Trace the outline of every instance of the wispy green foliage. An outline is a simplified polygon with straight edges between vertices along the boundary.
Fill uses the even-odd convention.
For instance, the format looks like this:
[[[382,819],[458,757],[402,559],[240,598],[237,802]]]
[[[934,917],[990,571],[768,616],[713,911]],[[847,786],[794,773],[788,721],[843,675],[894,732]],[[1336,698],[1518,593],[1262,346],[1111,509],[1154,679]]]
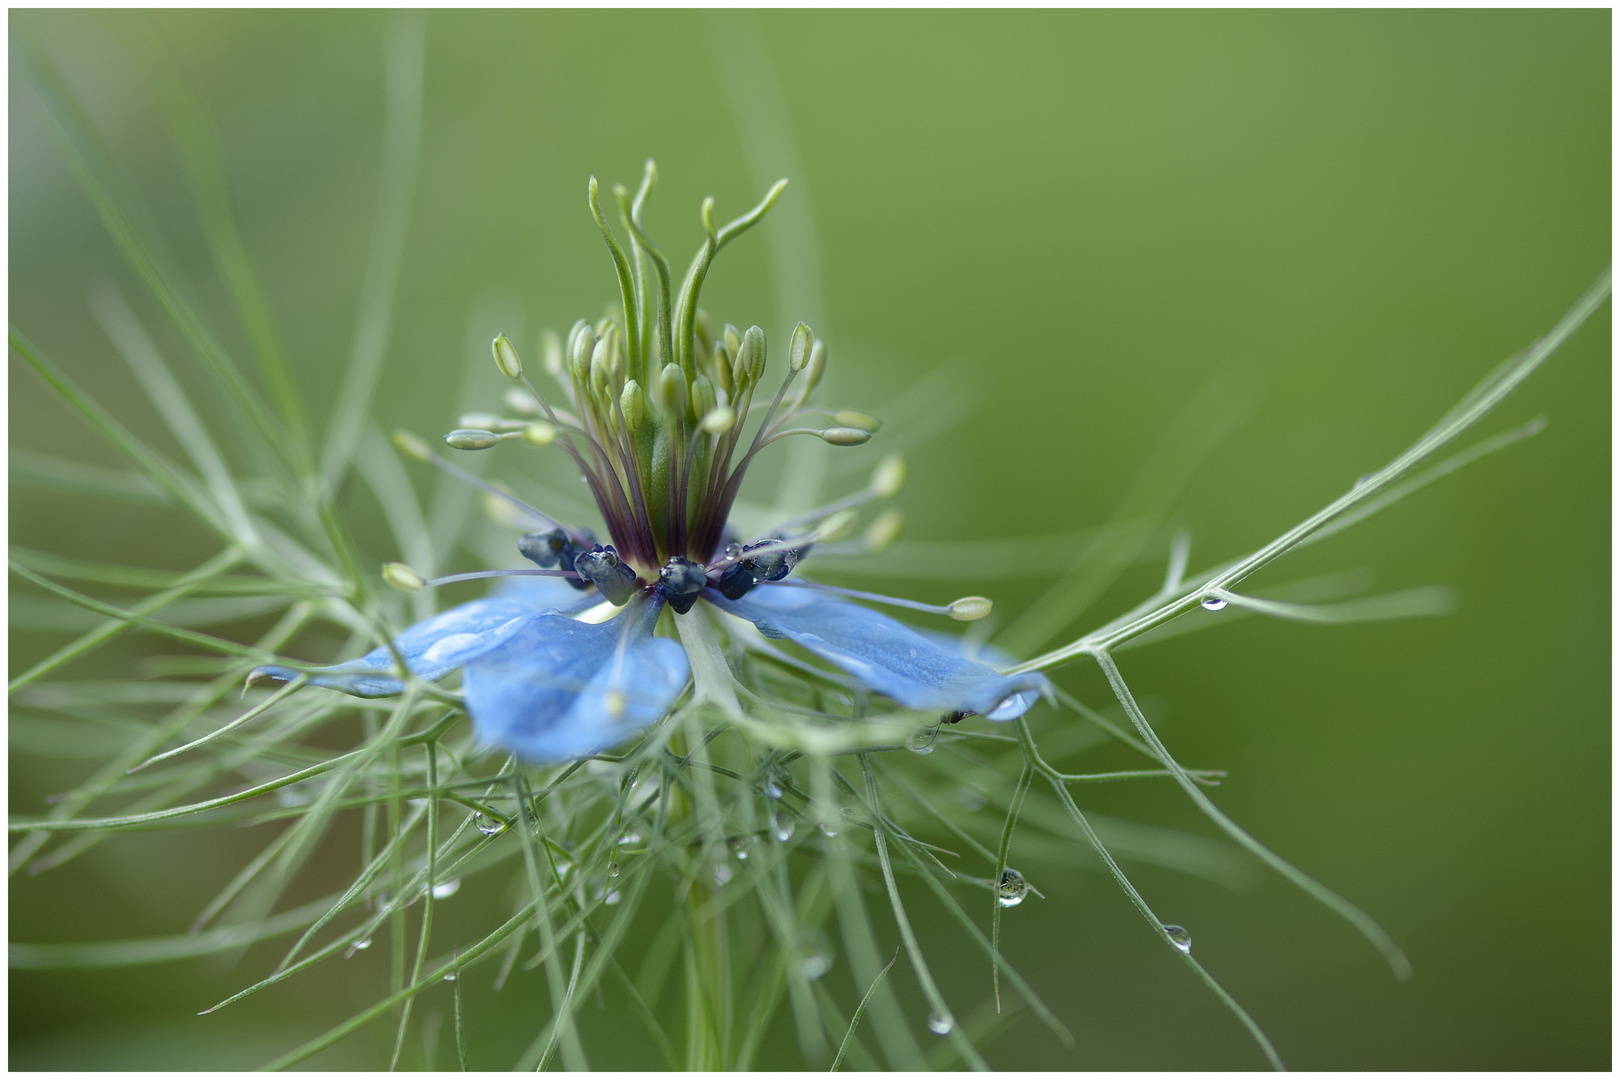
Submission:
[[[585,1002],[611,998],[668,1064],[710,1069],[755,1067],[785,1005],[804,1065],[921,1068],[942,1058],[987,1069],[998,1025],[1025,1008],[1060,1042],[1074,1037],[1000,951],[1008,873],[1033,884],[1042,868],[1101,869],[1252,1036],[1270,1065],[1278,1051],[1127,877],[1128,863],[1165,867],[1237,887],[1265,864],[1354,924],[1405,975],[1405,955],[1369,915],[1262,846],[1209,799],[1220,771],[1185,768],[1159,738],[1114,660],[1119,650],[1250,614],[1318,623],[1440,615],[1450,596],[1437,586],[1363,598],[1346,577],[1249,592],[1237,588],[1258,570],[1539,429],[1526,424],[1439,461],[1435,458],[1539,366],[1609,295],[1607,273],[1547,337],[1491,376],[1405,454],[1252,555],[1189,576],[1189,540],[1174,538],[1163,587],[1135,609],[1019,667],[1022,672],[1091,660],[1107,676],[1124,721],[1060,692],[1057,709],[1005,727],[953,726],[870,697],[792,649],[702,613],[675,622],[696,677],[669,717],[626,747],[563,766],[528,767],[475,743],[458,690],[412,681],[396,703],[360,702],[300,683],[232,700],[250,668],[268,659],[300,669],[337,657],[285,658],[316,627],[351,657],[433,610],[430,591],[404,600],[379,590],[334,495],[352,469],[377,497],[400,556],[426,570],[445,561],[468,505],[447,498],[425,513],[373,414],[406,247],[421,139],[425,22],[411,13],[389,22],[381,190],[352,343],[335,405],[318,433],[237,225],[207,111],[149,25],[125,27],[174,132],[206,239],[254,355],[252,369],[231,356],[45,45],[19,32],[44,121],[129,267],[190,351],[166,357],[128,299],[112,288],[94,294],[90,309],[184,458],[170,461],[13,327],[11,351],[133,470],[116,472],[29,454],[13,455],[13,478],[52,489],[171,509],[219,552],[183,575],[13,548],[13,594],[93,613],[94,627],[11,681],[12,702],[36,715],[103,727],[121,740],[104,765],[47,811],[13,817],[10,869],[50,870],[126,832],[282,821],[286,826],[197,914],[192,933],[156,939],[10,946],[13,968],[106,969],[226,953],[275,938],[289,941],[280,963],[207,1011],[231,1007],[386,939],[390,972],[372,1003],[269,1064],[292,1068],[374,1022],[390,1023],[389,1066],[413,1064],[414,1034],[433,995],[451,997],[460,1067],[499,1065],[462,1023],[463,978],[493,960],[499,985],[518,961],[544,968],[548,1000],[531,1011],[518,1066],[589,1068],[594,1050],[577,1017]],[[1181,412],[1113,518],[1093,528],[991,548],[916,541],[896,550],[916,577],[942,577],[1011,552],[1006,564],[1054,571],[1053,588],[1009,626],[1003,645],[1025,654],[1077,622],[1157,541],[1195,466],[1243,416],[1242,389],[1217,381]],[[698,330],[697,290],[718,250],[762,219],[783,188],[722,229],[704,209],[705,243],[672,298],[667,263],[641,229],[651,170],[636,198],[618,197],[628,253],[594,203],[624,298],[631,364],[673,359],[691,372]],[[1227,837],[1226,841],[1116,820],[1081,806],[1084,785],[1169,780]],[[906,912],[936,903],[972,943],[981,1001],[950,1001],[930,967],[946,963]],[[510,891],[512,915],[466,942],[451,936],[437,906],[479,876]],[[176,613],[193,596],[258,603],[278,621],[250,643],[198,631]],[[339,824],[361,834],[350,881],[334,895],[288,907],[285,900]],[[194,665],[168,683],[90,668],[99,647],[124,634],[184,656],[149,658]],[[1055,766],[1116,742],[1143,756],[1143,767],[1066,773]],[[223,416],[193,402],[184,388],[201,379],[229,406]],[[638,928],[664,927],[638,955],[624,946]],[[24,748],[65,749],[24,724]]]

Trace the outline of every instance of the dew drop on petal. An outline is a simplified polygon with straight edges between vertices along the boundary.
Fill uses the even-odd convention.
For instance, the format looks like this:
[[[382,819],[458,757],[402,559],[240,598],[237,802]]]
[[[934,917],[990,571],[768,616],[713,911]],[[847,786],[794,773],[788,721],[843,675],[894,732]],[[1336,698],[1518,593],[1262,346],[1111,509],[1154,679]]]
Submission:
[[[791,817],[783,812],[778,812],[775,816],[773,824],[773,834],[778,841],[785,843],[791,839],[794,831],[794,827]]]
[[[837,829],[824,822],[817,825],[819,829],[826,837],[833,837],[837,835]]]
[[[610,878],[617,877],[620,872],[620,868],[616,861],[609,864],[608,877]]]
[[[1186,929],[1178,925],[1168,924],[1163,927],[1164,931],[1178,950],[1185,954],[1190,954],[1192,943],[1191,935]]]
[[[1029,890],[1029,886],[1021,873],[1009,866],[1004,869],[997,887],[997,901],[1004,908],[1016,907],[1023,902]]]
[[[372,942],[371,938],[368,937],[354,943],[352,947],[355,950],[363,950],[367,949],[371,946]]]
[[[732,844],[732,853],[734,857],[741,861],[746,860],[749,856],[749,851],[747,841],[740,838]]]
[[[482,834],[486,836],[496,835],[505,830],[507,826],[503,821],[486,815],[481,812],[476,812],[473,818],[474,827]]]
[[[1227,606],[1228,602],[1224,599],[1214,596],[1204,598],[1201,602],[1201,606],[1206,609],[1212,611],[1218,611],[1223,609]]]
[[[435,884],[431,891],[434,899],[446,899],[456,894],[461,886],[460,879],[452,879]]]
[[[927,1021],[927,1025],[930,1031],[937,1035],[943,1036],[947,1035],[953,1030],[954,1024],[953,1018],[947,1013],[940,1010],[935,1010],[930,1013]]]
[[[781,787],[772,779],[768,777],[763,783],[761,787],[761,793],[767,798],[775,800],[781,798],[783,794]]]

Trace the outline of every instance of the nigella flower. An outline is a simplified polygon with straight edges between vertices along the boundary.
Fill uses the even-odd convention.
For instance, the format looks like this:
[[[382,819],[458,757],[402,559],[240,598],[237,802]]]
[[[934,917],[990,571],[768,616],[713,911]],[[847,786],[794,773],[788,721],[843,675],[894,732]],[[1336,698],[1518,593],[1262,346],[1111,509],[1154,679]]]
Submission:
[[[405,590],[484,576],[517,579],[495,595],[448,610],[408,629],[389,645],[353,661],[302,673],[312,684],[364,697],[395,695],[404,689],[397,662],[425,681],[463,670],[465,702],[480,740],[536,762],[568,760],[602,751],[653,723],[670,709],[697,668],[696,692],[735,709],[726,666],[707,608],[752,623],[765,637],[790,640],[903,707],[941,713],[951,722],[972,714],[1003,721],[1022,715],[1049,687],[1040,674],[1001,675],[949,637],[920,631],[850,600],[851,596],[971,621],[989,612],[990,602],[976,596],[937,606],[836,589],[793,576],[816,543],[846,529],[859,504],[894,495],[904,478],[903,461],[888,459],[866,490],[747,539],[732,532],[727,522],[750,463],[769,446],[788,437],[815,437],[837,447],[866,444],[879,424],[865,413],[819,409],[806,404],[825,371],[826,348],[802,322],[790,335],[784,379],[766,400],[767,337],[760,327],[715,329],[696,303],[707,272],[718,251],[762,218],[786,185],[780,181],[754,211],[716,230],[711,198],[700,213],[707,237],[672,304],[668,263],[642,231],[640,213],[655,176],[652,163],[634,203],[622,186],[615,189],[632,248],[628,256],[602,215],[593,177],[589,204],[613,258],[623,298],[623,321],[579,322],[546,360],[564,395],[555,406],[526,376],[517,352],[503,334],[492,343],[498,369],[521,384],[507,403],[524,417],[473,416],[445,439],[455,450],[487,450],[506,440],[556,447],[573,459],[606,522],[607,544],[583,528],[569,527],[435,456],[424,442],[401,432],[394,441],[405,455],[444,468],[551,526],[520,538],[517,550],[535,566],[425,580],[401,563],[384,568],[388,582]],[[252,674],[290,680],[301,674],[292,668],[266,665]]]

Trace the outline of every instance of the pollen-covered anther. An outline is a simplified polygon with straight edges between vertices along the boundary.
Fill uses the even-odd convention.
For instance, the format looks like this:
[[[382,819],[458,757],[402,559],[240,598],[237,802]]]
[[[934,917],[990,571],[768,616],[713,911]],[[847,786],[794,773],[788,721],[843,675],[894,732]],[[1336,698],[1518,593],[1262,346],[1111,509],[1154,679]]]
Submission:
[[[454,449],[468,451],[472,451],[489,449],[508,436],[483,429],[469,428],[462,428],[451,431],[444,436],[445,443]]]
[[[604,696],[604,705],[609,717],[615,721],[622,719],[625,713],[627,702],[623,692],[615,689],[607,692]]]
[[[690,611],[708,583],[706,571],[702,565],[680,556],[672,556],[660,571],[658,590],[677,614],[684,614]]]
[[[991,612],[993,603],[990,599],[978,596],[971,596],[956,600],[948,606],[948,613],[952,619],[960,621],[973,621],[984,617]]]
[[[425,579],[407,564],[400,562],[388,562],[382,566],[382,577],[386,584],[401,591],[414,592],[424,587]]]
[[[860,445],[870,440],[872,432],[853,427],[833,427],[815,432],[821,439],[831,445],[840,446],[851,446]]]
[[[433,452],[429,444],[420,438],[404,430],[397,430],[393,433],[392,441],[397,450],[406,457],[422,463],[427,463],[433,461]]]
[[[503,334],[498,334],[493,341],[492,348],[495,361],[500,372],[508,378],[519,378],[522,374],[522,364],[515,348],[507,337]]]
[[[907,477],[908,469],[906,459],[898,454],[891,454],[883,459],[874,471],[869,486],[872,493],[881,498],[893,498],[901,490]]]
[[[523,429],[522,436],[524,442],[529,445],[537,447],[544,447],[549,446],[556,440],[557,430],[552,424],[541,421],[535,421],[527,424]]]

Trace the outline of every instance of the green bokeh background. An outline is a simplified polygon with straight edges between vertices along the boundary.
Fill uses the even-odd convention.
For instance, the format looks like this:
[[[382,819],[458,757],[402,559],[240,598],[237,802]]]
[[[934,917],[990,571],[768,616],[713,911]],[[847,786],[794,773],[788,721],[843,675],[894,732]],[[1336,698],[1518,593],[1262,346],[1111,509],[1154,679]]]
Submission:
[[[793,181],[773,221],[726,253],[704,299],[718,318],[763,324],[777,342],[802,317],[828,341],[837,396],[875,411],[936,371],[972,406],[956,424],[912,451],[908,538],[973,539],[1059,531],[1105,520],[1174,413],[1216,372],[1245,371],[1259,391],[1251,418],[1201,466],[1177,509],[1200,567],[1266,542],[1402,450],[1495,363],[1546,330],[1607,264],[1610,230],[1609,12],[433,13],[428,21],[424,155],[377,419],[431,433],[451,427],[469,364],[488,365],[488,337],[504,329],[532,351],[536,332],[600,312],[614,281],[583,199],[586,176],[633,182],[650,155],[662,175],[649,223],[681,265],[698,240],[697,201],[712,193],[728,218],[784,173]],[[1417,977],[1401,985],[1355,932],[1272,875],[1239,892],[1147,867],[1132,877],[1298,1068],[1603,1069],[1610,1065],[1609,311],[1607,307],[1480,431],[1547,415],[1546,432],[1267,572],[1264,582],[1365,567],[1379,590],[1445,582],[1461,599],[1451,618],[1326,628],[1256,620],[1125,654],[1121,664],[1183,762],[1231,771],[1217,801],[1260,838],[1379,919],[1411,953]],[[212,114],[242,230],[317,418],[334,396],[349,347],[376,199],[382,109],[383,13],[184,13],[156,19]],[[1231,1068],[1263,1065],[1251,1042],[1098,874],[1056,872],[1004,924],[1004,949],[1078,1037],[1066,1050],[1026,1016],[987,1049],[1004,1068]],[[376,997],[384,969],[356,960],[212,1018],[191,1015],[261,972],[274,950],[252,950],[234,970],[215,963],[10,977],[12,1067],[251,1067]],[[11,66],[11,320],[143,435],[161,430],[84,305],[99,281],[137,288],[43,131],[19,64]],[[177,933],[262,841],[228,829],[126,836],[50,875],[11,881],[12,940],[65,941]],[[117,21],[86,13],[18,14],[64,65],[239,355],[249,354],[217,281],[162,117],[117,45]],[[184,569],[210,555],[203,537],[166,516],[11,488],[11,541],[102,561]],[[476,1065],[504,1068],[541,1022],[539,981],[494,994],[467,980]],[[12,444],[108,465],[112,453],[12,364]],[[1168,784],[1084,793],[1104,812],[1208,832]],[[95,762],[30,758],[12,749],[11,809],[33,814]],[[917,915],[948,996],[977,1003],[987,973],[950,929]],[[597,1067],[652,1065],[627,1018],[585,1010]],[[888,584],[931,599],[989,590],[1008,613],[1034,599],[1035,583],[976,584],[968,566],[964,586]],[[1085,629],[1152,591],[1159,568],[1140,566],[1073,630]],[[314,1063],[378,1067],[383,1035],[361,1034]],[[13,627],[13,671],[67,640],[60,633]],[[1107,700],[1096,671],[1077,666],[1061,682],[1091,701]],[[447,925],[487,925],[472,894]],[[361,533],[375,559],[394,557],[381,527]],[[796,1060],[787,1026],[767,1064]],[[133,637],[101,662],[123,664],[141,650]]]

